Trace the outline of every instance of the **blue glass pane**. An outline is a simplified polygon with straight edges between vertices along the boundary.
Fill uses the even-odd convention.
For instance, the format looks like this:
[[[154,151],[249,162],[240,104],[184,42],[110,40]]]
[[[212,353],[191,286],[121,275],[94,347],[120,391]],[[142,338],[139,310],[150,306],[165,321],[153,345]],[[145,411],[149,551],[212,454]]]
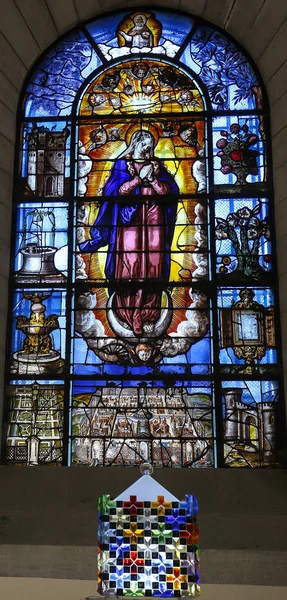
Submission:
[[[222,411],[224,423],[224,447],[225,465],[229,467],[268,467],[278,463],[278,456],[276,456],[276,433],[282,417],[279,405],[279,389],[278,382],[272,381],[240,381],[222,381]]]
[[[271,241],[271,234],[269,216],[269,203],[267,199],[253,198],[233,198],[229,199],[219,199],[215,201],[215,228],[217,260],[215,265],[219,276],[229,282],[252,279],[252,282],[261,280],[266,277],[272,268]]]
[[[191,42],[186,49],[180,59],[198,75],[206,86],[208,91],[212,107],[219,110],[225,109],[240,110],[262,108],[262,92],[252,66],[238,46],[222,33],[207,26],[201,26],[196,30]]]
[[[25,101],[25,116],[30,117],[30,116],[37,117],[70,115],[76,94],[84,80],[96,69],[101,65],[101,61],[82,32],[78,32],[68,36],[59,42],[46,54],[44,59],[33,73],[26,88],[27,95]]]
[[[154,12],[145,10],[128,13],[119,13],[94,21],[86,26],[90,34],[107,60],[118,58],[132,53],[145,52],[162,56],[174,57],[188,34],[193,24],[192,19],[182,15],[171,13],[166,13],[159,10]]]
[[[108,46],[108,47],[118,49],[118,40],[116,32],[119,24],[125,16],[126,12],[121,12],[119,13],[113,14],[105,16],[105,18],[96,20],[86,25],[88,31],[94,40],[96,44],[98,44],[103,52],[103,46]],[[108,58],[112,58],[112,54],[111,56]]]
[[[57,203],[31,203],[29,204],[19,204],[17,211],[17,221],[15,257],[15,278],[18,283],[64,283],[67,277],[68,239],[68,205]]]
[[[274,301],[274,292],[269,288],[218,288],[218,304],[220,329],[219,334],[221,371],[225,373],[242,373],[251,374],[256,372],[262,373],[276,370],[277,356],[275,330]]]
[[[272,403],[278,401],[279,395],[279,391],[278,382],[274,381],[253,381],[255,380],[247,381],[235,381],[222,381],[223,394],[226,389],[236,387],[240,390],[242,402],[245,404],[255,406],[260,403],[265,402],[270,402]]]
[[[161,21],[162,27],[162,37],[160,43],[164,45],[164,41],[169,42],[175,45],[180,46],[184,42],[186,37],[190,31],[194,23],[193,19],[185,15],[178,14],[172,13],[165,13],[160,11],[156,11],[157,18]]]
[[[16,291],[13,297],[12,314],[12,326],[11,345],[12,355],[10,361],[10,373],[24,375],[57,375],[63,372],[65,352],[66,326],[66,292],[61,290],[47,289],[40,290],[22,289]]]

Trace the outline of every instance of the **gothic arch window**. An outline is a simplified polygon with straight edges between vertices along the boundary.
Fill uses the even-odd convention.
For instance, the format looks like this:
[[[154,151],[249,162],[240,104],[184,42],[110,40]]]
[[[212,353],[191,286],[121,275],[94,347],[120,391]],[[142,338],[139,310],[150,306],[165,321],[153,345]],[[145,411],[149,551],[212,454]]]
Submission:
[[[195,16],[163,10],[112,13],[82,25],[60,39],[38,61],[26,81],[19,107],[17,152],[14,195],[14,226],[7,370],[5,461],[10,464],[136,465],[147,459],[158,466],[191,467],[256,467],[277,464],[282,404],[279,395],[281,379],[268,103],[259,74],[249,58],[231,37]],[[259,424],[246,441],[246,424]]]

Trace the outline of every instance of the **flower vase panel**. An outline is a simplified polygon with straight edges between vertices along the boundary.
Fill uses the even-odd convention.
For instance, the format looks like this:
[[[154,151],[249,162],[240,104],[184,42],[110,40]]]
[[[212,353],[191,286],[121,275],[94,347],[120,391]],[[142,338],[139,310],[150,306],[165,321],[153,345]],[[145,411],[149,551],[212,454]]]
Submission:
[[[272,276],[272,253],[270,213],[268,200],[264,198],[232,198],[215,200],[215,226],[216,248],[216,270],[220,281],[237,283],[241,281],[252,282],[267,282]]]
[[[269,179],[266,158],[265,142],[266,136],[264,117],[258,116],[230,115],[214,118],[213,122],[214,171],[214,185],[217,192],[239,192],[243,190],[248,194],[249,190],[256,194],[266,190]]]

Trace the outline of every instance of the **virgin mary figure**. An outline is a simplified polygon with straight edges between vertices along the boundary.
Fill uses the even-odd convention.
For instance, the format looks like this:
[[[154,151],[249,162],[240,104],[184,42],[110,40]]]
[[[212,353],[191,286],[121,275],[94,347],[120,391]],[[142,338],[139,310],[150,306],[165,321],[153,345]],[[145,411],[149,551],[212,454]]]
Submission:
[[[106,198],[102,204],[95,222],[90,231],[91,239],[80,244],[80,249],[83,253],[96,251],[100,248],[108,245],[105,273],[109,283],[125,284],[114,288],[109,292],[114,294],[113,308],[125,327],[131,329],[136,336],[140,336],[145,332],[151,332],[154,325],[161,315],[162,291],[158,292],[153,282],[168,282],[170,271],[170,253],[176,218],[179,189],[173,177],[154,155],[155,140],[151,132],[144,130],[137,130],[132,134],[129,146],[115,162],[111,175],[104,188],[103,193]],[[138,283],[137,287],[128,283]]]

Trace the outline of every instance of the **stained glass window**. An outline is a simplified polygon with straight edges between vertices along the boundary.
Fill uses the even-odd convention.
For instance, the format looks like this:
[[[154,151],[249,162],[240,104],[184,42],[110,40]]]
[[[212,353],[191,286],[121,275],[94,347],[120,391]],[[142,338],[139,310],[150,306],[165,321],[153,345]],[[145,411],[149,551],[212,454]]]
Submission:
[[[4,461],[9,464],[132,466],[146,461],[164,467],[268,467],[280,463],[280,434],[283,408],[278,307],[268,103],[261,79],[251,60],[231,37],[196,17],[162,9],[153,11],[115,12],[79,26],[56,42],[36,63],[23,90],[18,115],[18,143],[14,195],[14,217],[9,329],[7,359]]]

